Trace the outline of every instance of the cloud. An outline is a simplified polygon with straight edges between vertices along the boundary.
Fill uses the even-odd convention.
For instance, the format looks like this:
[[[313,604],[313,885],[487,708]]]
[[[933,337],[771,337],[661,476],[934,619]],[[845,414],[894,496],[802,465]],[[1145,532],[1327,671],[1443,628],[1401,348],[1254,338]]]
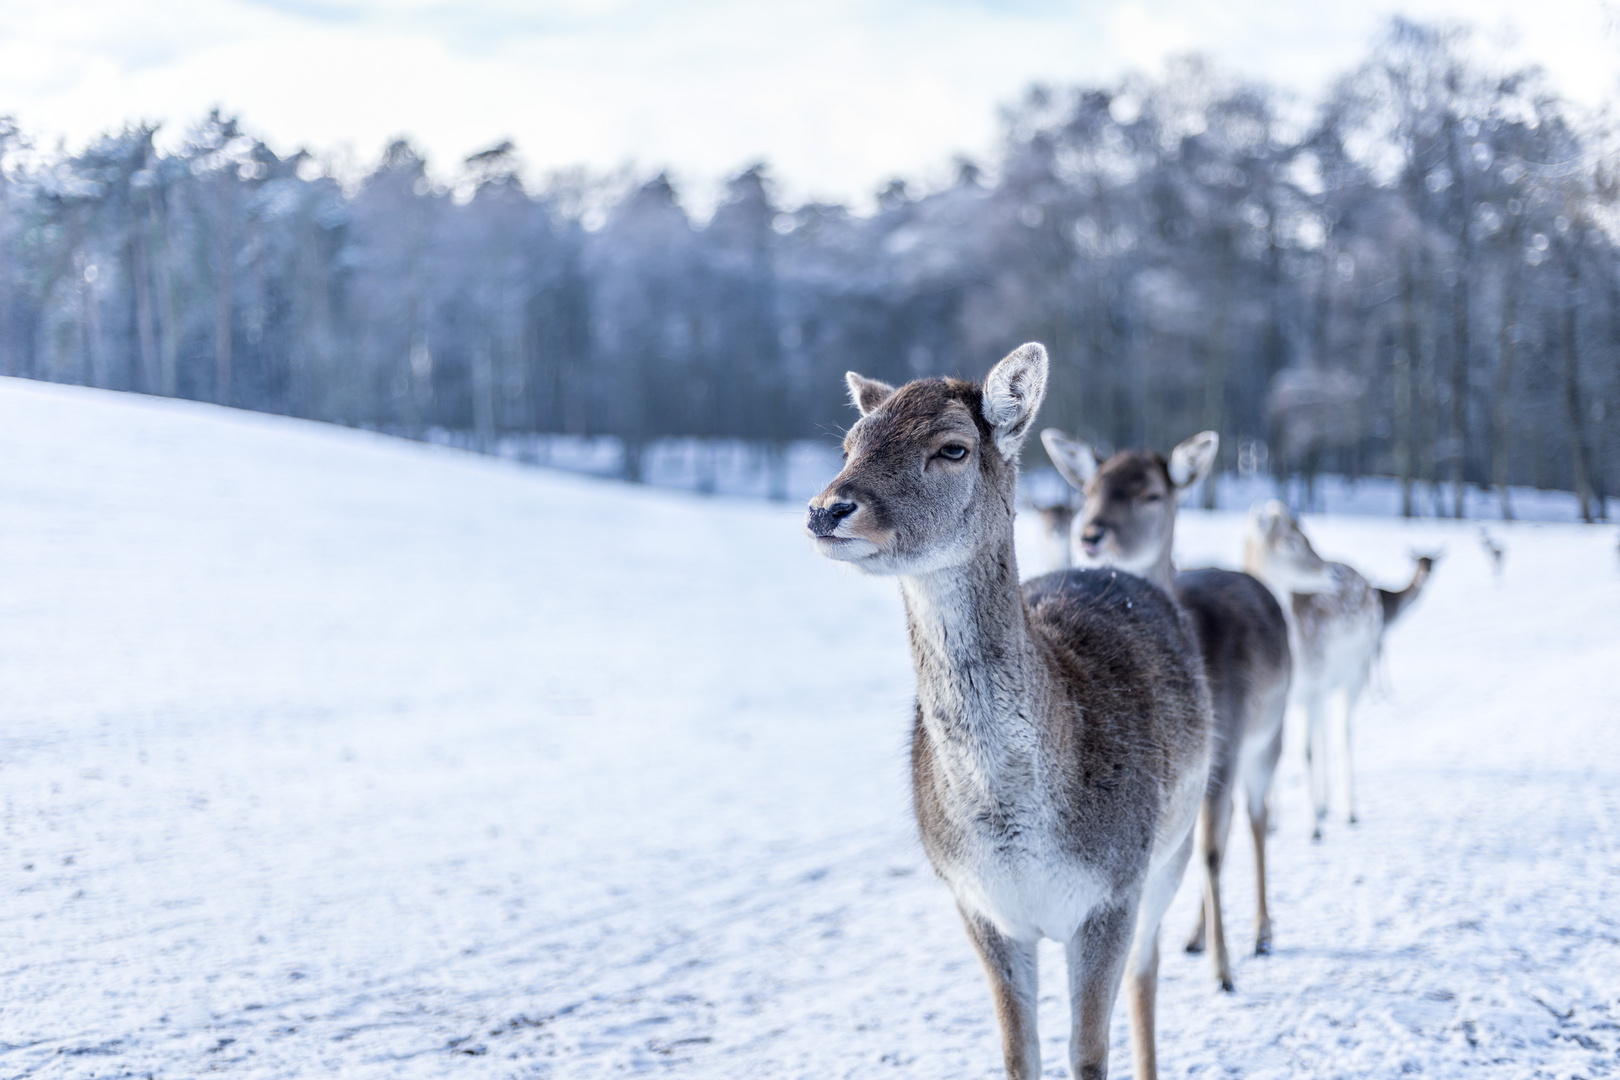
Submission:
[[[537,171],[581,163],[604,171],[630,161],[707,183],[763,157],[795,197],[865,198],[889,176],[944,176],[954,152],[984,155],[994,150],[997,107],[1014,100],[1031,80],[1070,82],[1113,78],[1129,67],[1157,67],[1167,55],[1198,49],[1245,74],[1282,81],[1310,95],[1360,56],[1385,15],[1360,5],[1241,0],[1222,5],[1173,0],[1073,4],[1038,1],[825,0],[814,7],[738,0],[558,0],[542,5],[494,0],[188,0],[136,5],[111,0],[11,0],[0,8],[0,112],[12,112],[34,132],[79,141],[136,117],[186,125],[215,104],[235,112],[284,153],[303,145],[369,158],[396,134],[409,135],[443,174],[468,154],[509,136]],[[1544,61],[1569,88],[1590,97],[1609,92],[1616,49],[1595,2],[1546,0],[1520,52]],[[1512,10],[1506,0],[1414,0],[1415,14],[1499,20]]]

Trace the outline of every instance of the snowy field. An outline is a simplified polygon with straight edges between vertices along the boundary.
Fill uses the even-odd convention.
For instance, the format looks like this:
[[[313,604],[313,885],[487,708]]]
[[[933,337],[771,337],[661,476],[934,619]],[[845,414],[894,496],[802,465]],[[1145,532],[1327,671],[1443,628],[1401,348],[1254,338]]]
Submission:
[[[758,443],[726,439],[673,438],[656,440],[645,448],[640,481],[656,487],[761,498],[786,496],[788,501],[802,503],[815,496],[840,466],[839,432],[828,431],[820,439],[789,442],[774,467]],[[1308,488],[1301,476],[1281,484],[1269,475],[1223,473],[1217,480],[1216,507],[1244,512],[1256,501],[1279,496],[1297,509],[1349,515],[1400,516],[1402,502],[1400,483],[1392,478],[1322,475]],[[625,445],[615,436],[533,435],[503,437],[487,449],[494,456],[602,478],[621,478],[625,472]],[[1509,493],[1514,518],[1525,521],[1572,522],[1581,520],[1578,500],[1572,492],[1512,486]],[[1020,502],[1040,507],[1070,500],[1073,491],[1050,465],[1030,467],[1020,480]],[[1455,493],[1451,484],[1413,484],[1413,516],[1446,518],[1452,515]],[[1465,518],[1491,522],[1503,517],[1499,493],[1468,485],[1465,489]],[[470,433],[431,429],[419,436],[428,443],[472,449],[478,442]],[[1620,498],[1607,499],[1607,520],[1620,519]],[[1189,494],[1188,505],[1203,506],[1202,487]]]
[[[0,1077],[598,1077],[630,1073],[701,1078],[998,1077],[999,1058],[988,994],[944,888],[929,873],[908,820],[905,752],[912,683],[896,587],[815,557],[801,537],[797,507],[628,487],[426,445],[191,404],[0,379],[0,782],[4,796],[0,929]],[[1598,1076],[1620,1074],[1620,568],[1613,527],[1494,525],[1508,556],[1497,584],[1469,524],[1308,518],[1324,552],[1351,560],[1382,584],[1406,579],[1409,549],[1447,549],[1428,593],[1390,639],[1384,681],[1357,719],[1362,821],[1311,844],[1297,739],[1280,773],[1272,864],[1276,954],[1250,958],[1251,856],[1238,842],[1226,872],[1237,993],[1212,993],[1206,960],[1179,952],[1197,905],[1191,879],[1171,909],[1160,993],[1160,1060],[1166,1077]],[[1185,514],[1183,565],[1237,560],[1240,517]],[[1067,1023],[1058,949],[1043,951],[1047,1075],[1062,1076]],[[1114,1074],[1129,1074],[1122,1009],[1116,1010]]]

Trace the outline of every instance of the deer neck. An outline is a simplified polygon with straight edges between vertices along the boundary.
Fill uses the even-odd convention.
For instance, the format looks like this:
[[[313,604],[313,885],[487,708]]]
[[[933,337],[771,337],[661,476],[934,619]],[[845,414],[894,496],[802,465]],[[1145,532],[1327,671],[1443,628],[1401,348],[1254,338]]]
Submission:
[[[1176,572],[1172,558],[1174,533],[1173,526],[1161,549],[1153,561],[1139,575],[1159,587],[1168,595],[1175,597],[1174,581]]]
[[[993,791],[1003,782],[1027,781],[1036,755],[1036,719],[1049,677],[1030,635],[1009,525],[1005,536],[982,548],[968,564],[900,579],[918,688],[918,702],[922,723],[938,751],[936,759],[956,780]]]

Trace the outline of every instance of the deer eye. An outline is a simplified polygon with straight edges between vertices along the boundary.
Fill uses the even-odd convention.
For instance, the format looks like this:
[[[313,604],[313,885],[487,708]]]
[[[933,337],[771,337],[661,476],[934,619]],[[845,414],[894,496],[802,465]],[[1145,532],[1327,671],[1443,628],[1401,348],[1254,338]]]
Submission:
[[[950,444],[941,448],[938,452],[938,456],[942,457],[950,461],[961,461],[968,455],[968,447],[958,444]]]
[[[1162,499],[1162,495],[1158,493],[1148,493],[1143,498],[1143,502],[1150,504],[1160,502]]]

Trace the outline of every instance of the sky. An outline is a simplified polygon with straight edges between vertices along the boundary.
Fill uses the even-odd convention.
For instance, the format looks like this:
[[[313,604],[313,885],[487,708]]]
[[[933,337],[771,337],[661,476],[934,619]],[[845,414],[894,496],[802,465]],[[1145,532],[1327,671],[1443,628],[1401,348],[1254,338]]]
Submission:
[[[534,179],[556,168],[667,170],[694,192],[763,159],[787,202],[818,198],[860,203],[895,175],[926,184],[947,178],[956,154],[984,158],[995,150],[998,111],[1033,81],[1068,83],[1109,80],[1129,70],[1156,71],[1167,56],[1198,50],[1235,73],[1279,84],[1307,100],[1360,59],[1389,15],[1468,20],[1515,59],[1542,64],[1567,96],[1595,105],[1620,89],[1620,42],[1614,5],[1603,0],[1408,0],[1400,5],[1330,0],[1088,0],[868,0],[550,0],[540,3],[493,0],[5,0],[0,6],[0,115],[12,115],[41,145],[76,145],[131,120],[162,121],[171,140],[212,107],[221,106],[281,153],[307,146],[352,170],[374,161],[393,136],[408,136],[446,179],[466,156],[510,137]]]

